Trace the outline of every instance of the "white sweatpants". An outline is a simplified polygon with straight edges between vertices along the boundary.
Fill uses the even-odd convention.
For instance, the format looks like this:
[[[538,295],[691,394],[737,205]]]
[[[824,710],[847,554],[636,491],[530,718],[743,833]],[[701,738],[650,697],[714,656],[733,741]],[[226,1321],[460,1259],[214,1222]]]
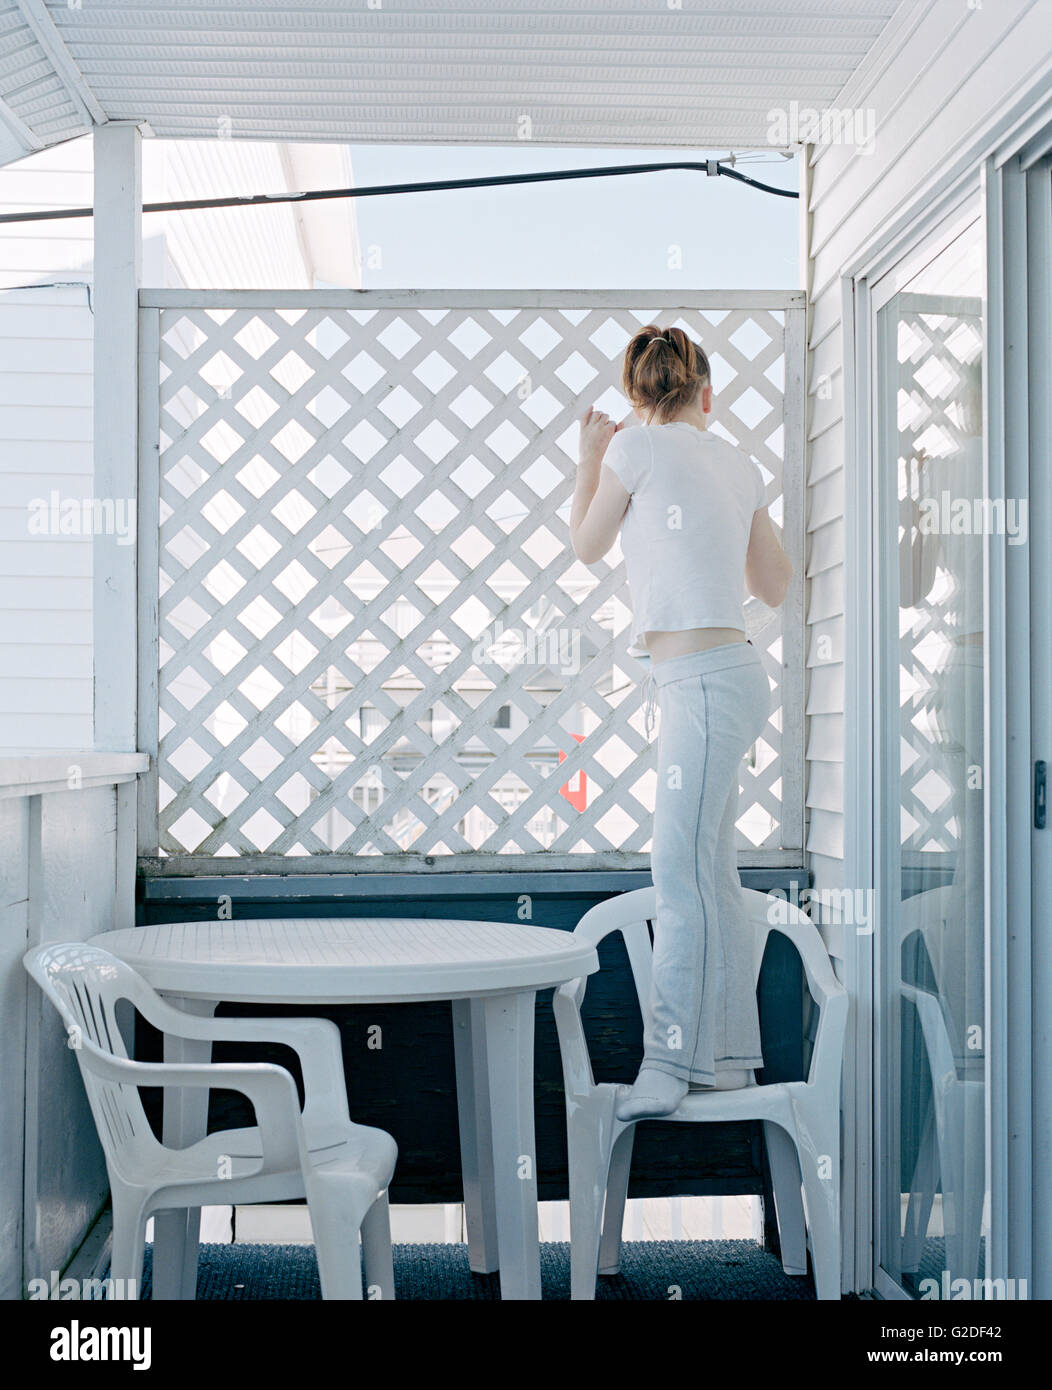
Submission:
[[[644,1064],[696,1084],[714,1085],[716,1071],[762,1068],[751,933],[737,869],[735,838],[741,759],[766,726],[770,711],[770,685],[759,654],[750,643],[733,643],[656,662],[651,671],[661,715],[658,749],[658,773],[651,861],[657,901],[654,928],[653,981],[644,1038]]]

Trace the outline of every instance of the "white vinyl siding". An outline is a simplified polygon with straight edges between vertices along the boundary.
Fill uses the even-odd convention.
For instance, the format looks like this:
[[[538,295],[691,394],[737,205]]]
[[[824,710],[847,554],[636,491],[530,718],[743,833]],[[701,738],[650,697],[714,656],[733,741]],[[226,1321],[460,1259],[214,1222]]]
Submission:
[[[841,277],[843,267],[889,226],[923,210],[929,178],[949,164],[951,155],[990,123],[1006,102],[1051,66],[1049,7],[1030,0],[1002,0],[973,9],[959,0],[938,0],[927,6],[907,5],[836,102],[876,111],[875,149],[868,156],[844,144],[813,148],[810,161],[810,258],[811,304],[808,365],[808,641],[807,850],[816,888],[843,886],[845,821],[844,789],[844,653],[845,575],[844,475],[845,447]]]
[[[93,222],[87,218],[32,224],[0,224],[0,749],[93,747],[92,594],[92,537],[30,534],[28,504],[57,492],[62,500],[93,496],[93,320],[86,286],[92,283]],[[321,266],[333,275],[330,241],[335,231],[346,248],[347,284],[360,283],[354,204],[348,202],[336,229],[293,205],[146,215],[144,219],[143,282],[152,287],[312,288],[315,272],[313,236],[319,238]],[[143,141],[143,198],[150,202],[353,183],[347,149],[289,147],[269,143],[216,139],[184,142]],[[89,207],[93,200],[93,144],[89,135],[0,168],[0,211]],[[53,288],[52,281],[82,283]]]
[[[30,503],[56,491],[65,499],[92,495],[92,323],[84,288],[0,291],[0,747],[90,747],[92,743],[92,546],[90,537],[31,535],[28,526]]]

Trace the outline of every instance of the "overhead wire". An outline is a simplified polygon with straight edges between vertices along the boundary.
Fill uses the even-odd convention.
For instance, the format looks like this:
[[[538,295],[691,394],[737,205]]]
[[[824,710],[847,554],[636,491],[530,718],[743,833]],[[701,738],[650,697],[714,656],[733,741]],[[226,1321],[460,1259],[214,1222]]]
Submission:
[[[343,188],[163,201],[143,204],[142,213],[197,211],[221,208],[243,207],[351,198],[365,198],[406,194],[626,176],[667,171],[701,172],[710,177],[724,176],[775,196],[798,199],[798,192],[762,182],[733,167],[737,157],[733,156],[726,160],[674,161],[555,170]],[[95,209],[86,207],[0,214],[0,224],[93,217]]]

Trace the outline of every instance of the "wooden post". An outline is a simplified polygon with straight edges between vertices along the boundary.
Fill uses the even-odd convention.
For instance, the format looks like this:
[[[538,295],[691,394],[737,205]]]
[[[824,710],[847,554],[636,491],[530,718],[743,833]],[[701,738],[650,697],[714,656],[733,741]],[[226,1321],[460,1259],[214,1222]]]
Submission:
[[[96,523],[93,549],[94,741],[97,748],[113,751],[133,751],[136,747],[137,632],[137,574],[135,533],[127,523],[135,520],[137,506],[138,390],[138,294],[141,278],[141,137],[137,122],[116,121],[97,127],[94,133],[94,496]]]

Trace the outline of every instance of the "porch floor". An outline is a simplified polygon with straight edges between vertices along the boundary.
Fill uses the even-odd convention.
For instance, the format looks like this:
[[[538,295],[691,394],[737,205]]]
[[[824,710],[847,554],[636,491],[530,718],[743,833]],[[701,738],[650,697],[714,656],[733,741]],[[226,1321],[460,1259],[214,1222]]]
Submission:
[[[814,1301],[812,1279],[785,1276],[777,1258],[752,1240],[625,1241],[621,1274],[598,1279],[597,1301],[669,1301],[677,1287],[685,1301],[744,1300]],[[313,1246],[239,1243],[201,1245],[197,1297],[201,1301],[320,1300],[320,1290]],[[471,1274],[466,1244],[395,1244],[394,1251],[396,1298],[407,1301],[500,1300],[499,1276]],[[569,1300],[569,1243],[541,1242],[541,1271],[544,1300]],[[152,1245],[147,1245],[141,1297],[152,1297],[151,1263]]]

